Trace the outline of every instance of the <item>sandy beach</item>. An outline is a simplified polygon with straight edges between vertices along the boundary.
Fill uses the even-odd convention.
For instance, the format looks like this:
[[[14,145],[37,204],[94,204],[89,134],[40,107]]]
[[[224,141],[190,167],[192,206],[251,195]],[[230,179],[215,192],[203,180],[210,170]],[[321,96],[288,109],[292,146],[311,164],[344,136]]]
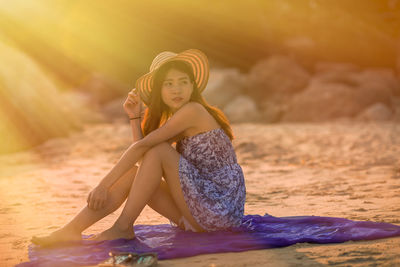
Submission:
[[[234,146],[245,175],[247,191],[245,214],[269,214],[275,216],[311,215],[341,217],[356,220],[365,220],[400,224],[400,124],[391,122],[381,123],[365,123],[349,121],[338,121],[329,123],[269,124],[233,124],[235,137]],[[86,124],[83,132],[76,132],[65,138],[55,138],[27,151],[0,156],[0,266],[11,266],[29,260],[27,250],[31,236],[47,234],[64,224],[85,205],[87,194],[112,167],[132,141],[129,124],[125,121],[118,121],[112,124]],[[160,261],[159,266],[316,266],[326,265],[347,266],[400,266],[400,237],[381,240],[322,245],[304,243],[284,248],[232,253],[202,255],[193,257]],[[146,206],[136,224],[160,224],[169,222]],[[106,229],[118,216],[121,209],[88,229],[85,234],[95,233]]]

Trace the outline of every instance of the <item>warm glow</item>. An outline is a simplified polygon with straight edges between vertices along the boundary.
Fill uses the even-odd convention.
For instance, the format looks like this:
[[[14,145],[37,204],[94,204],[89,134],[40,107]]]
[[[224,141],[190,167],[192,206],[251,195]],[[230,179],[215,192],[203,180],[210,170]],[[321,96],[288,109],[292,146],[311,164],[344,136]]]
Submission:
[[[52,1],[48,0],[30,1],[17,0],[0,2],[0,53],[2,60],[0,67],[2,80],[1,135],[12,143],[25,143],[53,131],[58,132],[64,124],[52,125],[52,116],[62,116],[68,122],[74,125],[74,115],[67,103],[57,103],[59,89],[66,91],[81,86],[97,72],[106,78],[116,81],[127,89],[132,86],[137,77],[145,72],[153,56],[163,50],[181,50],[192,47],[202,48],[210,57],[229,65],[233,65],[244,69],[249,68],[262,57],[274,52],[292,53],[305,62],[318,58],[319,60],[352,62],[362,65],[394,67],[395,61],[395,39],[400,25],[396,15],[400,7],[397,1],[371,1],[331,2],[327,3],[315,0],[291,1],[247,1],[233,4],[229,1],[187,2],[178,0],[165,2],[151,1]],[[53,113],[53,109],[61,110],[59,114]],[[28,124],[20,118],[27,118]],[[47,127],[37,126],[48,123]],[[24,107],[25,101],[31,103]],[[31,136],[34,129],[36,136]],[[36,119],[40,124],[33,123]]]
[[[163,51],[179,52],[191,48],[198,48],[206,53],[213,68],[236,68],[238,91],[235,96],[250,96],[249,78],[242,84],[241,76],[248,78],[251,68],[259,61],[270,56],[294,58],[307,76],[316,77],[315,63],[344,63],[362,69],[386,68],[393,91],[400,92],[397,82],[400,71],[400,0],[360,0],[338,1],[310,0],[191,0],[2,0],[0,5],[0,223],[3,228],[0,259],[10,258],[14,267],[23,252],[27,255],[28,236],[49,232],[61,226],[84,205],[89,191],[114,164],[116,160],[132,142],[128,119],[125,125],[110,123],[102,118],[110,102],[126,96],[133,87],[137,78],[147,72],[155,55]],[[398,153],[399,123],[374,125],[322,123],[296,125],[290,121],[281,125],[254,123],[234,125],[239,140],[235,147],[249,183],[246,213],[267,212],[278,216],[320,214],[366,220],[382,220],[398,224],[400,164]],[[275,257],[272,249],[270,257],[262,260],[275,259],[276,265],[297,265],[285,260],[289,254],[295,260],[332,264],[329,258],[311,251],[308,257],[298,257],[294,250],[307,250],[307,247],[294,247]],[[394,256],[375,253],[380,243],[371,243],[368,259],[399,259]],[[167,219],[151,210],[142,222],[157,224]],[[363,260],[357,247],[350,253],[341,251],[337,259],[342,264],[343,255]],[[278,119],[287,103],[285,98],[271,109]],[[341,82],[341,73],[336,78],[338,92],[356,88]],[[346,105],[341,94],[331,102],[350,107],[359,103],[358,98]],[[391,99],[382,93],[382,99],[393,100],[393,110],[400,105],[399,93]],[[103,230],[114,218],[107,217],[93,232]],[[283,71],[279,81],[269,87],[276,88],[281,80],[289,80]],[[321,250],[339,253],[335,245],[331,251],[321,246]],[[399,247],[389,242],[385,244],[394,250]],[[221,264],[210,257],[211,266]],[[307,99],[320,99],[309,93]],[[255,114],[266,114],[264,107]],[[250,104],[258,105],[255,96]],[[78,131],[77,136],[63,138]],[[375,98],[375,91],[370,91],[371,98]],[[278,76],[275,71],[267,78]],[[313,78],[306,78],[304,85]],[[102,117],[96,122],[95,115]]]

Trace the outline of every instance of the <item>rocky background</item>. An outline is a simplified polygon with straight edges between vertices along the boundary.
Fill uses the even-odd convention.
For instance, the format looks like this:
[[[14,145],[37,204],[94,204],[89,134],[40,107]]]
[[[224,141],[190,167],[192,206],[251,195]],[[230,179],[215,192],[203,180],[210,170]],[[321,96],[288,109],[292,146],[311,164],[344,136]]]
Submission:
[[[209,101],[224,110],[227,115],[232,122],[256,121],[269,123],[286,122],[321,122],[331,120],[345,120],[378,121],[393,120],[400,121],[400,82],[394,71],[388,68],[362,68],[349,63],[329,63],[317,62],[311,72],[306,69],[292,58],[282,55],[273,55],[260,61],[252,67],[248,73],[241,73],[236,69],[229,69],[213,70],[210,79],[210,84],[204,94]]]
[[[0,139],[0,154],[27,149],[54,137],[65,136],[75,131],[82,131],[84,123],[99,123],[126,120],[122,105],[135,80],[146,72],[154,56],[164,50],[179,51],[195,47],[208,53],[212,68],[208,87],[204,93],[207,100],[224,111],[232,123],[251,122],[263,123],[345,121],[400,121],[400,0],[376,1],[340,1],[330,2],[314,0],[291,1],[287,0],[235,2],[224,0],[183,3],[177,0],[163,3],[154,0],[143,3],[135,1],[56,1],[43,0],[32,2],[17,0],[6,4],[0,4]]]

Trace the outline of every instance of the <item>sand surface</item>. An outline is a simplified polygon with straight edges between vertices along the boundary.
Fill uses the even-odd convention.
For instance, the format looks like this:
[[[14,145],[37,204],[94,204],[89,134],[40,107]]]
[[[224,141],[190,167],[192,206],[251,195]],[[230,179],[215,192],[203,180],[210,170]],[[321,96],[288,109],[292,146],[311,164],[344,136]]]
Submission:
[[[237,155],[245,175],[247,190],[246,214],[270,214],[274,216],[312,215],[341,217],[357,220],[381,221],[400,225],[400,124],[390,123],[358,123],[342,121],[333,123],[307,124],[278,124],[274,125],[248,124],[233,125]],[[111,168],[132,141],[129,125],[124,121],[111,124],[86,125],[84,132],[70,134],[68,138],[56,138],[28,151],[0,156],[0,266],[12,266],[20,262],[28,261],[27,249],[31,236],[47,234],[64,224],[85,205],[87,194]],[[261,250],[238,253],[211,254],[179,259],[160,261],[158,266],[319,266],[328,264],[342,266],[400,266],[400,237],[373,241],[323,245],[309,244],[298,244],[285,248]],[[138,219],[137,224],[153,224],[168,223],[168,221],[147,207]],[[89,228],[84,234],[96,233],[109,227],[119,215],[118,211]]]

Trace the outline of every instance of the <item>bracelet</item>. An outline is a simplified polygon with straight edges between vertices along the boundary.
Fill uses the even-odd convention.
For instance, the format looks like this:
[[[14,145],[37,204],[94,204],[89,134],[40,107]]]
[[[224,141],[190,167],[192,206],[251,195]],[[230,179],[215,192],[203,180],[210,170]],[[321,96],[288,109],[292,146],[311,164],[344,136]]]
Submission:
[[[140,119],[142,117],[140,116],[137,117],[129,118],[129,120]]]

